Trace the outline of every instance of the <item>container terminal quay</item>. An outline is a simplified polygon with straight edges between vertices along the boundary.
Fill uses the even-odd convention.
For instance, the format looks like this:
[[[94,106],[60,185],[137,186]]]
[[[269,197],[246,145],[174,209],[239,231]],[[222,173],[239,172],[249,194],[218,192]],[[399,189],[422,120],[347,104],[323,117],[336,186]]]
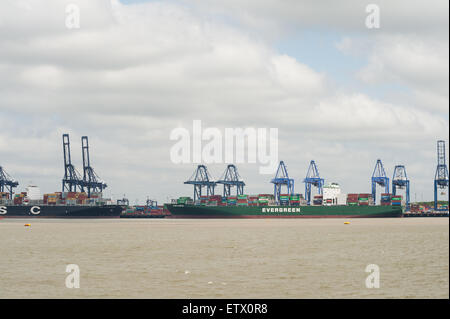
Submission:
[[[193,196],[179,197],[159,206],[156,201],[148,199],[145,205],[131,205],[126,198],[114,201],[103,196],[103,191],[109,186],[99,178],[91,165],[89,151],[88,136],[81,137],[83,166],[80,174],[71,161],[71,151],[69,135],[65,133],[62,138],[64,169],[61,192],[42,194],[38,185],[28,185],[24,192],[16,193],[19,182],[14,179],[0,165],[0,218],[147,218],[363,218],[386,217],[449,217],[449,177],[445,154],[445,142],[441,140],[437,141],[437,165],[434,180],[430,176],[430,183],[434,188],[434,201],[417,203],[410,200],[410,182],[404,165],[395,165],[392,178],[388,178],[381,159],[377,160],[370,179],[371,193],[342,193],[338,183],[328,183],[320,176],[318,167],[315,161],[311,160],[306,176],[303,180],[305,193],[295,193],[294,188],[294,179],[289,177],[287,166],[282,160],[279,164],[275,176],[270,180],[272,193],[250,195],[244,192],[246,184],[239,174],[236,165],[228,164],[219,180],[214,181],[205,165],[198,165],[191,177],[183,183],[193,187]],[[383,190],[377,195],[377,187]],[[220,188],[220,196],[215,188]]]

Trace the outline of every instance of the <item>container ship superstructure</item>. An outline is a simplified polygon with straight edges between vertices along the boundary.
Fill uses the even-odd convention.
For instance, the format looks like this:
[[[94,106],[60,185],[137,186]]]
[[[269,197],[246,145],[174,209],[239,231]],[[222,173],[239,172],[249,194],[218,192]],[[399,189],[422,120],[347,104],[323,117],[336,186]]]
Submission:
[[[119,218],[124,208],[122,205],[115,204],[109,199],[103,197],[102,189],[106,188],[106,184],[100,181],[90,165],[88,139],[85,135],[82,139],[83,163],[83,175],[79,174],[71,163],[69,135],[64,133],[63,137],[64,159],[65,174],[64,174],[62,191],[42,195],[38,186],[34,185],[29,185],[24,192],[14,194],[14,189],[20,184],[14,180],[0,167],[0,218],[26,218],[31,217],[36,218],[40,217],[51,218]]]

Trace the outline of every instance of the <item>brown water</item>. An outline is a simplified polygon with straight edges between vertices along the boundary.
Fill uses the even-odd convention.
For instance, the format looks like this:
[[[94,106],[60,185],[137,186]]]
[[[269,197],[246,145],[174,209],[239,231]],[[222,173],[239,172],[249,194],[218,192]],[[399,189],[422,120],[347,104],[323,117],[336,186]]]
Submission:
[[[158,219],[136,220],[0,220],[0,298],[308,298],[449,298],[449,218],[399,218],[395,219],[353,219],[349,225],[344,225],[344,219],[248,220],[166,220]],[[80,269],[80,289],[70,289],[65,286],[67,264],[77,264]],[[369,274],[364,271],[368,264],[377,264],[380,269],[380,288],[366,289],[365,280]],[[32,227],[23,227],[28,221]]]

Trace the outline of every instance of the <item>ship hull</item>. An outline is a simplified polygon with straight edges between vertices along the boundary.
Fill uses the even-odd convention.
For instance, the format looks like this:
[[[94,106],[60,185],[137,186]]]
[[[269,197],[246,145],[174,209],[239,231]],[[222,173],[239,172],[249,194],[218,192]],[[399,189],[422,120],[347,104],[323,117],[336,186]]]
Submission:
[[[72,206],[52,205],[37,205],[33,206],[21,205],[14,205],[10,206],[0,206],[0,218],[119,218],[123,210],[123,207],[118,205],[90,206],[76,205]]]
[[[401,207],[385,206],[292,206],[232,206],[202,206],[175,204],[167,204],[166,207],[171,214],[169,218],[268,218],[383,218],[402,217],[403,213]]]
[[[164,215],[121,215],[120,218],[163,218],[166,216]]]

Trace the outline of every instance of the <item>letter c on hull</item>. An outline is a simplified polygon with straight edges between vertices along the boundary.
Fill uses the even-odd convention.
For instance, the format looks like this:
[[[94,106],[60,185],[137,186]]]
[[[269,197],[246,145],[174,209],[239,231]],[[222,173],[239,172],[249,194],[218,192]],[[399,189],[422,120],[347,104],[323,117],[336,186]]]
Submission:
[[[40,207],[36,206],[34,206],[30,208],[30,210],[31,214],[36,215],[40,214]]]
[[[0,215],[4,215],[7,214],[7,207],[3,206],[0,206]]]

